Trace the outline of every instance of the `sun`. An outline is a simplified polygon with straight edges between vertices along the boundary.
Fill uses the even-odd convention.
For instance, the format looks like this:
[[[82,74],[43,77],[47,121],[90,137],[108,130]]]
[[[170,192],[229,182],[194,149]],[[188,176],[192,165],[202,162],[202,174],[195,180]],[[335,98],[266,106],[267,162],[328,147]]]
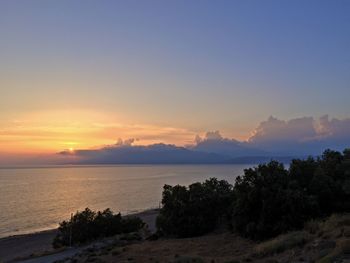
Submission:
[[[70,147],[69,150],[69,152],[72,152],[70,153],[74,152],[74,148]]]

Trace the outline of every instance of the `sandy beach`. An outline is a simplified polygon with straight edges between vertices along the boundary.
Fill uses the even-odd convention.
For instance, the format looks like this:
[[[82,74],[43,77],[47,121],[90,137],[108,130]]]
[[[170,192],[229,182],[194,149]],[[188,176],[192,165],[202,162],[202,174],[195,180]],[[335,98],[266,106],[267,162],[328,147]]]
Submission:
[[[45,253],[50,253],[54,252],[52,245],[52,241],[56,234],[58,230],[57,229],[53,229],[40,232],[28,234],[11,236],[0,239],[0,262],[15,262],[21,259],[30,257],[32,255],[39,255]],[[155,221],[158,211],[154,209],[150,209],[139,213],[138,213],[132,215],[138,216],[147,224],[150,231],[153,232],[155,231]]]
[[[41,253],[45,251],[49,251],[53,249],[51,243],[57,232],[55,228],[53,230],[49,230],[35,233],[22,235],[18,235],[2,238],[0,240],[0,256],[1,262],[7,262],[16,258],[26,257],[32,254]]]

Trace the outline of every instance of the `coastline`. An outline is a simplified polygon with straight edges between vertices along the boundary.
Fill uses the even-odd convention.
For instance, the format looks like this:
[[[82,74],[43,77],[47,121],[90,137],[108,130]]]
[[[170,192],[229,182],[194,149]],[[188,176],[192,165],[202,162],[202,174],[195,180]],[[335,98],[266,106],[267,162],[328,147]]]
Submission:
[[[22,230],[9,232],[7,235],[0,235],[0,240],[12,237],[17,237],[22,236],[35,234],[39,234],[43,232],[52,231],[57,230],[59,224],[57,222],[57,227],[45,227],[29,230]],[[136,216],[144,214],[148,211],[151,211],[159,209],[160,208],[153,207],[151,207],[146,209],[140,210],[130,210],[122,212],[119,212],[124,216]]]
[[[0,262],[13,262],[17,259],[23,258],[27,258],[31,256],[56,252],[52,247],[52,243],[53,239],[58,231],[57,227],[56,229],[53,229],[35,232],[27,234],[12,235],[7,237],[0,238]],[[153,232],[155,231],[155,219],[158,214],[158,209],[146,209],[140,212],[136,213],[131,213],[124,216],[137,216],[141,218],[148,226],[150,231]]]

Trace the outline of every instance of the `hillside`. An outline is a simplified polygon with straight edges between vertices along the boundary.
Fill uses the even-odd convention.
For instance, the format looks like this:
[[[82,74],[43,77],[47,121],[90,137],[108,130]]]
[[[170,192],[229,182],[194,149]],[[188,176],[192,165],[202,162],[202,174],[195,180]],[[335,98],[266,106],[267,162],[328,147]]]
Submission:
[[[71,259],[60,262],[110,262],[167,263],[186,263],[184,262],[210,263],[267,262],[271,263],[304,262],[314,262],[318,263],[335,262],[349,262],[350,258],[350,214],[346,215],[334,215],[324,220],[310,222],[300,231],[291,232],[261,243],[242,238],[235,234],[224,230],[211,233],[200,237],[180,239],[160,239],[155,241],[137,240],[138,235],[134,235],[134,241],[132,236],[115,238],[114,243],[98,248],[90,248]],[[129,238],[129,242],[124,240]]]

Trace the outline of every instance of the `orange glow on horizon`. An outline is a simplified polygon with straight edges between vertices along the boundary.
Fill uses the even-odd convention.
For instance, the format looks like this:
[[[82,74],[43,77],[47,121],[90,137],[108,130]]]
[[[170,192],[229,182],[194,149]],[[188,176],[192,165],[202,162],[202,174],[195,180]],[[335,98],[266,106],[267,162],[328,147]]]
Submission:
[[[197,134],[203,136],[205,131],[200,133],[186,129],[164,126],[137,124],[128,124],[121,116],[117,116],[113,113],[99,112],[88,110],[55,110],[57,111],[35,112],[29,113],[19,116],[14,120],[0,121],[0,139],[1,151],[11,154],[51,154],[66,150],[73,153],[76,149],[96,149],[108,145],[116,144],[119,138],[125,140],[133,138],[133,145],[147,145],[158,143],[174,144],[180,146],[190,145],[194,143],[194,139]],[[243,140],[247,139],[242,136],[232,138]],[[232,134],[222,134],[227,136],[231,138]]]
[[[72,152],[77,149],[85,149],[98,148],[108,145],[115,144],[119,138],[126,140],[130,138],[134,139],[133,145],[147,145],[157,143],[164,143],[173,144],[181,146],[194,143],[194,138],[197,133],[186,129],[163,126],[119,123],[115,114],[79,110],[75,111],[63,111],[40,112],[28,113],[17,118],[6,122],[0,122],[0,144],[2,147],[1,151],[9,153],[38,154],[45,154],[56,153],[65,150]]]

